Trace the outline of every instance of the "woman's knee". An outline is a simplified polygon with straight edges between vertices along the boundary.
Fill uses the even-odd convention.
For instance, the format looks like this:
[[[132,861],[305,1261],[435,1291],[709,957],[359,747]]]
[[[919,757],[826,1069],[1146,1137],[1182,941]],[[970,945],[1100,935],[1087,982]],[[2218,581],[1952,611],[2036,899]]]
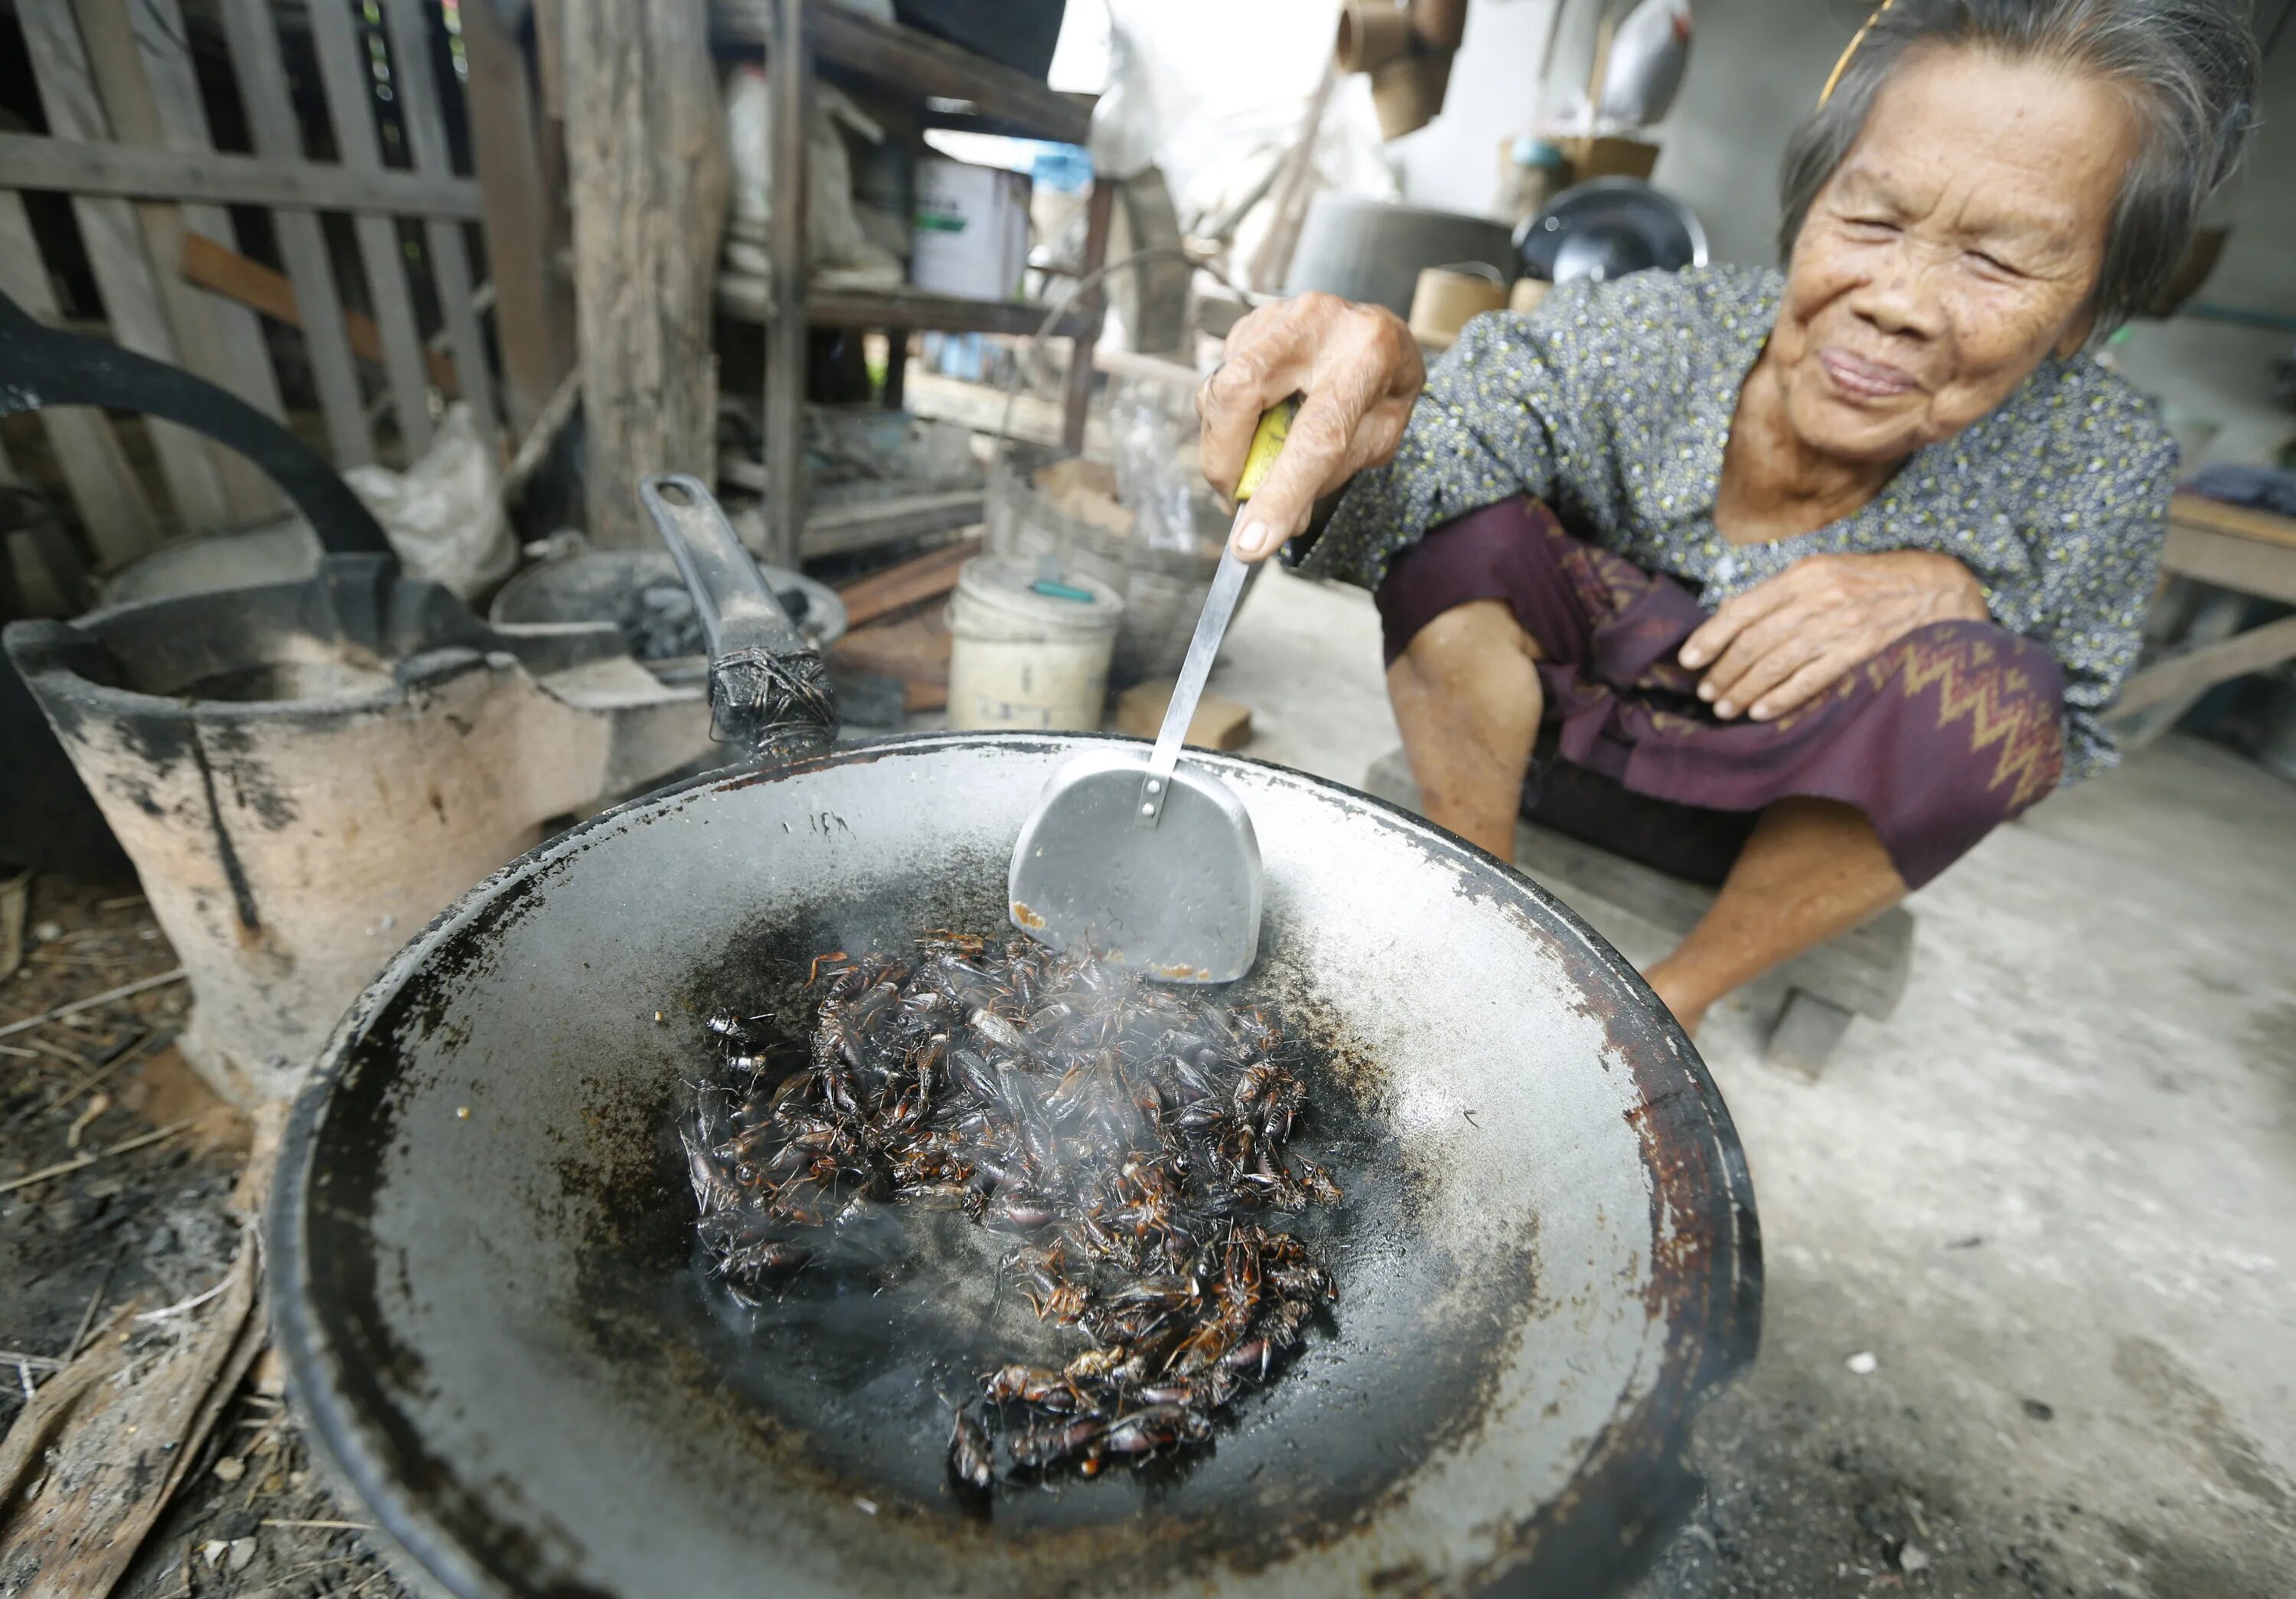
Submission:
[[[1411,661],[1423,672],[1439,676],[1476,675],[1496,663],[1519,660],[1534,663],[1545,658],[1537,643],[1522,627],[1512,606],[1502,599],[1486,598],[1468,602],[1438,614],[1415,634],[1406,647],[1402,658]]]
[[[1536,663],[1543,657],[1505,601],[1487,599],[1470,602],[1439,614],[1417,632],[1388,669],[1390,693],[1400,718],[1452,719],[1463,717],[1476,723],[1522,721],[1534,731],[1543,708]]]

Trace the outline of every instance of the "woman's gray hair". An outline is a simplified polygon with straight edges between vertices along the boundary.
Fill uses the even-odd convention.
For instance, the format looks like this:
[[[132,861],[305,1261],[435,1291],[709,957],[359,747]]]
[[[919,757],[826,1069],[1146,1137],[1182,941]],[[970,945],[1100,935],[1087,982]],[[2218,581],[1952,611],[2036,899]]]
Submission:
[[[2155,300],[2185,255],[2206,199],[2234,168],[2251,127],[2259,58],[2246,5],[2240,0],[1895,0],[1871,25],[1842,68],[1833,94],[1799,127],[1788,144],[1782,170],[1781,254],[1789,258],[1813,201],[1856,142],[1881,88],[1917,46],[1977,48],[2008,59],[2050,59],[2123,86],[2143,119],[2143,137],[2116,199],[2099,275],[2088,302],[2095,333],[2108,332]]]

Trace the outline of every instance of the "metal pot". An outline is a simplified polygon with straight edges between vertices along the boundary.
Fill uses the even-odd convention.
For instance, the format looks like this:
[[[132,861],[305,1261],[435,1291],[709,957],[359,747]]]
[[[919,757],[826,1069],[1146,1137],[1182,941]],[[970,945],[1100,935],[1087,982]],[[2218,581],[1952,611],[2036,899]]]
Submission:
[[[319,1442],[393,1539],[455,1594],[1312,1595],[1605,1592],[1634,1570],[1694,1487],[1677,1455],[1699,1397],[1751,1357],[1759,1323],[1759,1251],[1750,1184],[1726,1111],[1691,1046],[1628,965],[1567,910],[1511,869],[1418,818],[1317,779],[1235,757],[1201,756],[1252,810],[1267,873],[1264,948],[1241,993],[1275,997],[1324,1055],[1313,1141],[1349,1195],[1324,1250],[1341,1287],[1336,1319],[1196,1457],[967,1510],[944,1483],[945,1402],[987,1335],[954,1305],[843,1301],[835,1337],[731,1323],[693,1266],[691,1202],[672,1129],[680,1084],[708,1047],[701,1019],[720,1002],[803,1014],[813,955],[906,940],[924,926],[1003,928],[1006,854],[1040,787],[1087,737],[931,734],[824,750],[701,779],[599,816],[496,874],[402,951],[345,1018],[291,1123],[269,1221],[277,1333]]]

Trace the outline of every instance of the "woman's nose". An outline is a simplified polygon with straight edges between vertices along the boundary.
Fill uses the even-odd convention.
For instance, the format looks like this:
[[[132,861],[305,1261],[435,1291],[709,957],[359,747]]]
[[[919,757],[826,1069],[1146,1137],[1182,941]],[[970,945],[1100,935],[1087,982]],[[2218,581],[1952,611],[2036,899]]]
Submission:
[[[1852,309],[1882,332],[1923,340],[1933,338],[1942,332],[1945,324],[1942,275],[1948,265],[1910,241],[1890,253],[1852,298]]]

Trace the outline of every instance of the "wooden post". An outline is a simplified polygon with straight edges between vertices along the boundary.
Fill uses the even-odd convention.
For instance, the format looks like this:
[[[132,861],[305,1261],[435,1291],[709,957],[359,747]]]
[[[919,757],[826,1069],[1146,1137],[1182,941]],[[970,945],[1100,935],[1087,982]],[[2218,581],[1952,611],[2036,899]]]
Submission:
[[[586,492],[589,536],[603,547],[643,547],[659,542],[636,504],[636,480],[651,472],[682,471],[715,481],[716,380],[710,347],[711,296],[727,189],[722,111],[709,51],[706,0],[565,0],[563,13],[566,127],[572,200],[578,332],[587,450]]]
[[[1086,319],[1086,331],[1071,340],[1063,420],[1063,447],[1071,455],[1082,454],[1093,385],[1093,353],[1102,327],[1106,298],[1104,283],[1095,283],[1080,299],[1077,308]],[[1104,262],[1112,214],[1116,184],[1112,178],[1096,175],[1087,202],[1086,232],[1081,265],[1086,273],[1097,270]]]
[[[548,262],[552,219],[537,138],[537,119],[528,82],[526,55],[493,5],[468,6],[461,12],[472,91],[466,98],[475,166],[486,197],[487,257],[496,290],[496,317],[504,372],[504,403],[513,439],[525,437],[572,362],[572,300]]]
[[[806,289],[809,269],[806,248],[808,91],[809,78],[804,0],[778,0],[769,62],[773,102],[767,136],[771,192],[768,246],[773,272],[771,310],[767,339],[767,381],[763,404],[767,473],[765,557],[774,563],[795,570],[800,561],[807,487],[803,480],[804,404],[808,363]]]

